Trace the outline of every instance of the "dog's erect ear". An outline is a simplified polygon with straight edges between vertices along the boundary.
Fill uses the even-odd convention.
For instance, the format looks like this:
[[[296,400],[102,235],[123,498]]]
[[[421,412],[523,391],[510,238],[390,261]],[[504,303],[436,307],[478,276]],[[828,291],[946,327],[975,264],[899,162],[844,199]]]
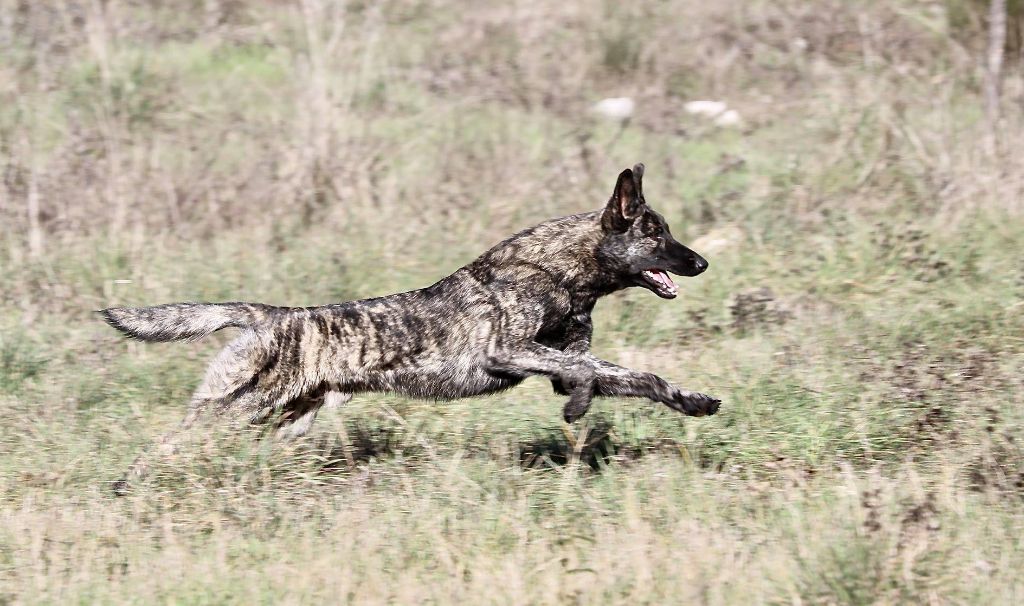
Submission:
[[[632,170],[634,179],[641,201],[643,201],[642,180],[644,174],[645,168],[644,163],[639,163],[634,166]]]
[[[627,169],[620,173],[612,196],[602,216],[602,223],[606,228],[618,231],[625,231],[633,221],[643,213],[644,202],[642,196],[641,183],[640,179],[643,173],[643,164],[638,164],[633,170]]]

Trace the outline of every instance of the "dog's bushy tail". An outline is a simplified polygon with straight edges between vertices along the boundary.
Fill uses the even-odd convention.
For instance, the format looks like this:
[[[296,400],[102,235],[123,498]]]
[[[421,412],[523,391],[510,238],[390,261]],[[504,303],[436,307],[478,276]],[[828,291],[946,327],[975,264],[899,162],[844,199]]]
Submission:
[[[99,311],[107,323],[132,338],[150,342],[164,342],[182,340],[197,340],[207,336],[218,330],[229,327],[247,328],[267,322],[283,308],[258,304],[242,303],[174,303],[144,308],[110,308]]]

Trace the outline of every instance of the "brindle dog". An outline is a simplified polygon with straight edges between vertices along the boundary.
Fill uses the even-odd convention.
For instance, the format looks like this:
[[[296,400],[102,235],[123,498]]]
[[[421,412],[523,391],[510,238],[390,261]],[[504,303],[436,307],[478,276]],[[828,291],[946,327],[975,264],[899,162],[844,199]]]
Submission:
[[[693,277],[708,269],[707,260],[674,239],[664,218],[646,204],[642,190],[643,164],[620,173],[611,199],[602,210],[550,220],[516,234],[430,287],[388,296],[316,307],[293,308],[244,303],[178,303],[138,309],[112,308],[100,311],[108,323],[131,337],[145,341],[193,340],[227,327],[241,328],[241,333],[218,354],[195,393],[181,428],[163,438],[158,453],[171,454],[182,434],[207,413],[235,416],[260,424],[276,414],[276,435],[289,438],[306,434],[324,403],[343,403],[359,392],[392,392],[414,397],[442,400],[487,394],[509,389],[533,374],[550,378],[557,394],[570,395],[563,414],[569,423],[585,415],[594,396],[643,397],[659,402],[687,415],[714,415],[721,402],[715,397],[679,389],[654,374],[624,368],[591,355],[592,311],[599,297],[638,285],[667,300],[677,296],[677,288],[668,273]],[[123,493],[130,480],[146,474],[147,461],[141,456],[114,489]]]

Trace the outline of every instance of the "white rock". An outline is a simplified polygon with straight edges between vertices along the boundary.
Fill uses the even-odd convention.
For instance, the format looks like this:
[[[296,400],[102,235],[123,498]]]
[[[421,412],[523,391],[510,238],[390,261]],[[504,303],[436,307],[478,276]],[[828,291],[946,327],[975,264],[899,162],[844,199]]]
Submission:
[[[725,102],[705,100],[689,101],[684,104],[684,110],[688,113],[712,118],[726,111],[727,107]]]
[[[623,120],[630,118],[633,114],[635,109],[635,104],[634,100],[628,97],[615,97],[601,100],[591,108],[593,112],[610,119]]]
[[[713,121],[718,126],[726,127],[731,126],[737,126],[741,124],[742,120],[737,111],[733,110],[727,110],[715,117]]]
[[[684,109],[687,113],[704,117],[712,120],[715,125],[723,127],[736,126],[741,124],[742,120],[738,112],[734,110],[728,109],[726,103],[720,101],[702,100],[697,100],[688,102],[684,104]]]

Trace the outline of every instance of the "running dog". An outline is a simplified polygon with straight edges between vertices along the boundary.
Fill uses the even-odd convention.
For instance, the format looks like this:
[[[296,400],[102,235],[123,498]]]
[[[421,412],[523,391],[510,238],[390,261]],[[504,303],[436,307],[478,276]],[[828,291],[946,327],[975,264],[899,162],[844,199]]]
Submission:
[[[592,311],[598,298],[629,287],[642,287],[665,299],[676,298],[678,289],[668,273],[692,278],[708,269],[708,261],[674,239],[664,218],[647,205],[642,191],[643,164],[620,173],[611,198],[601,210],[550,220],[512,236],[433,285],[411,292],[317,307],[281,307],[248,303],[177,303],[145,308],[112,308],[99,311],[109,324],[134,339],[151,342],[199,339],[230,326],[242,330],[216,357],[194,394],[182,426],[162,439],[157,454],[171,454],[185,432],[205,415],[229,416],[260,424],[274,418],[275,434],[290,439],[307,433],[324,403],[342,403],[361,392],[390,392],[418,398],[445,400],[494,393],[512,388],[532,374],[550,378],[556,393],[570,396],[562,414],[568,423],[584,416],[595,396],[641,397],[659,402],[689,416],[716,414],[720,399],[673,386],[659,376],[618,366],[591,355]],[[141,456],[114,489],[119,493],[147,472],[147,458]]]

